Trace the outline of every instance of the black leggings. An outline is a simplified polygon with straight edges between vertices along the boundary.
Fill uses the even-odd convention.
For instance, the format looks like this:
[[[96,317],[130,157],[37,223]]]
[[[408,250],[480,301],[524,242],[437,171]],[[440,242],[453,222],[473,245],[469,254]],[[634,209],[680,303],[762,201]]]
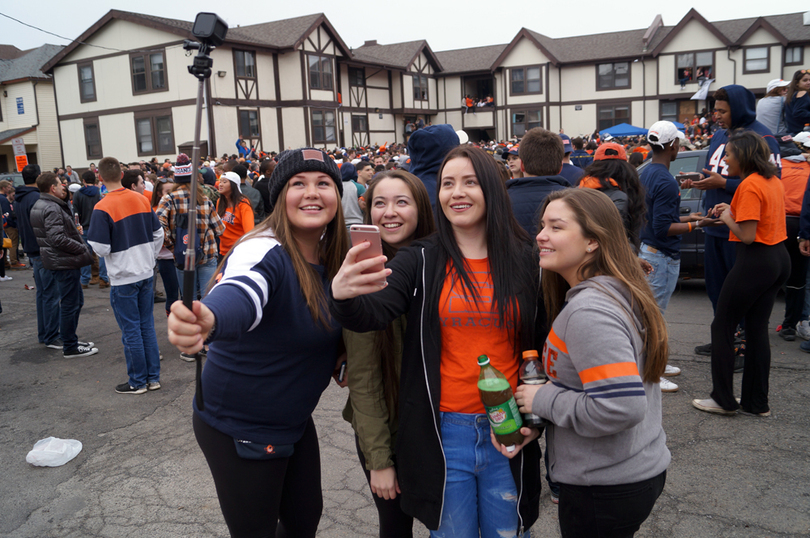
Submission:
[[[737,246],[736,262],[726,278],[722,287],[711,327],[712,343],[711,365],[713,388],[711,396],[722,408],[730,411],[740,408],[748,412],[759,413],[768,411],[768,388],[771,353],[768,332],[768,325],[777,292],[787,280],[790,272],[790,258],[783,243],[771,246],[760,243],[744,244],[740,242]],[[743,377],[740,404],[735,400],[733,389],[734,345],[734,332],[741,315],[745,320],[746,344]]]
[[[380,497],[372,492],[372,497],[375,503],[379,517],[379,534],[380,538],[412,538],[413,517],[409,516],[403,512],[400,506],[401,495],[397,495],[396,499],[387,500]],[[366,470],[366,461],[359,444],[359,440],[357,435],[355,435],[357,453],[363,470],[370,485],[370,471]]]
[[[194,412],[193,427],[197,441],[205,456],[213,477],[224,518],[232,537],[258,538],[315,537],[323,507],[319,448],[316,429],[311,417],[308,422],[303,437],[294,445],[294,453],[291,457],[267,460],[242,459],[237,454],[233,439],[208,425]]]
[[[786,283],[785,296],[785,314],[782,327],[794,328],[801,319],[802,312],[804,308],[807,267],[809,258],[801,254],[797,238],[799,231],[799,216],[786,216],[786,227],[788,239],[784,242],[791,262],[791,273]]]

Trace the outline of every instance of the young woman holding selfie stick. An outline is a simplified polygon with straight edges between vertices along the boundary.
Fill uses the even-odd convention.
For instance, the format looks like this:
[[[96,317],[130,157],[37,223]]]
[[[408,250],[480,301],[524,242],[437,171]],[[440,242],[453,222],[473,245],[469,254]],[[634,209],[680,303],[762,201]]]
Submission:
[[[196,353],[206,342],[210,344],[202,381],[205,397],[205,411],[194,406],[193,423],[195,434],[212,473],[224,518],[232,536],[280,536],[315,537],[322,509],[319,445],[311,415],[339,362],[341,330],[326,310],[326,288],[339,267],[349,244],[340,209],[341,179],[337,166],[323,151],[308,148],[283,152],[270,180],[269,193],[275,208],[271,216],[240,240],[229,252],[215,278],[217,283],[201,302],[194,301],[193,312],[177,301],[169,318],[169,341],[185,353]]]

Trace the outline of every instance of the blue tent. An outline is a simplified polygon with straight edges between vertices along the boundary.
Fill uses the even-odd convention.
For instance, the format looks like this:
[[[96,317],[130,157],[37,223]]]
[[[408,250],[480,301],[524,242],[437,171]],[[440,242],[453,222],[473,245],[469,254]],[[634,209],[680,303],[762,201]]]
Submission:
[[[682,131],[686,130],[685,129],[685,125],[682,123],[674,121],[675,122],[671,122],[676,126],[676,128]]]
[[[633,126],[626,123],[622,123],[604,130],[600,132],[600,136],[604,138],[608,134],[613,137],[621,137],[645,135],[647,134],[647,129],[645,129]]]

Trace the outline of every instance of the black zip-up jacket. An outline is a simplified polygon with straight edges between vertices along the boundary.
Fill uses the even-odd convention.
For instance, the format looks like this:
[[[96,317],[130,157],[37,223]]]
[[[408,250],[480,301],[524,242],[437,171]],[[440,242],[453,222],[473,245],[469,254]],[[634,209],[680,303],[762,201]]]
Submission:
[[[92,263],[92,255],[77,229],[71,212],[66,202],[51,195],[43,193],[34,205],[30,213],[30,221],[34,234],[39,245],[44,268],[52,271],[78,269]]]
[[[15,191],[15,210],[17,221],[17,227],[23,249],[27,256],[40,256],[40,249],[30,223],[30,213],[33,206],[40,197],[40,191],[33,185],[26,185],[22,186],[18,186]]]
[[[446,256],[435,236],[399,250],[388,266],[394,271],[388,278],[388,286],[379,292],[339,302],[329,295],[330,312],[347,329],[358,332],[384,329],[390,321],[407,314],[407,325],[401,371],[399,406],[400,425],[395,450],[397,460],[402,509],[435,531],[439,527],[443,508],[446,466],[441,437],[439,406],[441,395],[441,341],[438,298],[445,278]],[[509,461],[518,493],[518,533],[529,528],[538,518],[541,487],[541,450],[536,439]],[[540,349],[546,337],[546,314],[537,289],[518,296],[521,318],[521,339],[524,349]],[[535,258],[527,247],[526,262],[533,274],[537,274]]]

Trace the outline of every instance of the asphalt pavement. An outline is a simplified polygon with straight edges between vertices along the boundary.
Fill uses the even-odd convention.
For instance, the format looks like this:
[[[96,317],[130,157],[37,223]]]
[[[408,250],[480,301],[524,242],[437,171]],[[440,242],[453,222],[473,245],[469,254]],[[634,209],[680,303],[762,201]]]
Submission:
[[[141,395],[115,394],[114,386],[127,380],[119,329],[110,308],[108,289],[87,288],[78,333],[81,340],[92,340],[101,351],[94,356],[70,360],[36,342],[35,298],[31,270],[8,272],[13,281],[0,283],[0,406],[0,537],[211,537],[227,535],[210,474],[191,429],[191,402],[194,390],[194,364],[181,361],[178,352],[168,344],[163,304],[155,304],[155,316],[162,355],[161,389]],[[680,385],[680,392],[663,395],[664,426],[672,456],[665,489],[637,537],[781,537],[810,535],[810,405],[810,356],[797,349],[801,340],[786,343],[772,331],[772,365],[770,381],[771,418],[713,416],[691,408],[690,399],[707,397],[711,388],[709,358],[692,354],[694,346],[708,342],[712,310],[700,280],[680,284],[667,311],[671,349],[670,363],[682,368],[682,375],[671,379]],[[324,393],[314,415],[320,439],[324,509],[318,535],[324,537],[372,537],[378,534],[376,511],[355,452],[353,432],[340,415],[348,393],[333,384]],[[51,436],[82,441],[84,450],[66,465],[54,468],[33,467],[24,460],[36,441]],[[533,537],[559,537],[557,514],[546,489],[541,499],[541,516],[533,528]],[[772,330],[780,323],[785,303],[779,298],[771,318]],[[427,537],[425,527],[416,521],[413,536]],[[738,394],[741,376],[734,375]]]

